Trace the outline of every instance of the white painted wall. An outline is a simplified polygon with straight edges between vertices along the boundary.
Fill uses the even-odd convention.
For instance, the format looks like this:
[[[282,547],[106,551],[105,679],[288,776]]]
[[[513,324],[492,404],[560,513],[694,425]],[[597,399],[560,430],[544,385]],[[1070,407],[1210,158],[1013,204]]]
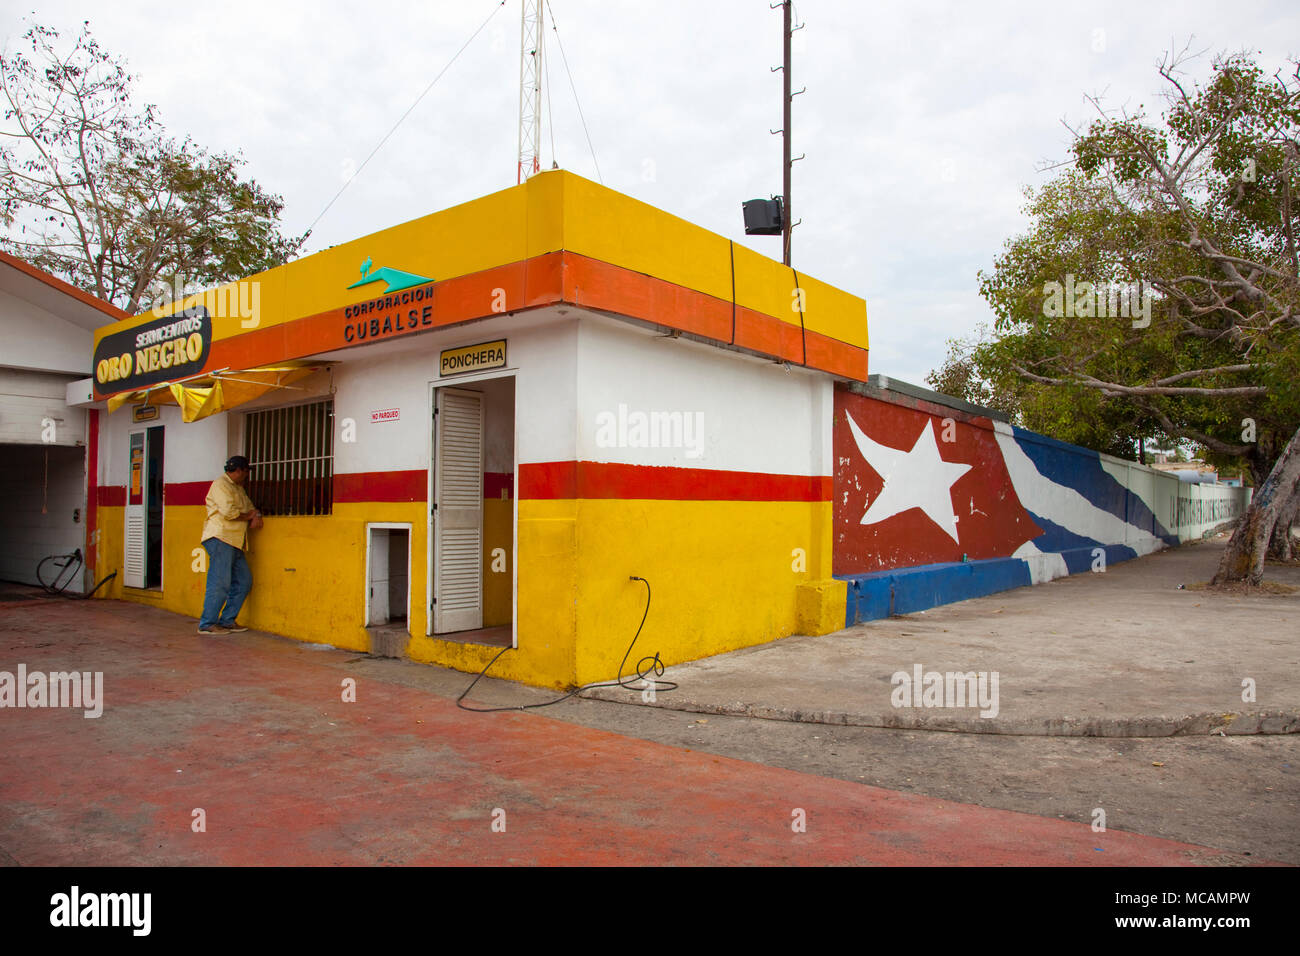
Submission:
[[[1241,515],[1249,505],[1254,489],[1214,484],[1193,484],[1181,481],[1173,474],[1107,455],[1100,455],[1103,469],[1141,499],[1156,515],[1161,524],[1184,540],[1194,539],[1221,523]]]
[[[409,341],[402,352],[357,350],[334,354],[343,362],[332,371],[336,424],[349,417],[356,421],[356,442],[335,441],[335,473],[348,473],[428,469],[431,455],[431,382],[472,385],[474,376],[438,377],[440,351],[503,337],[507,339],[507,365],[515,371],[519,461],[531,463],[573,459],[574,453],[576,319],[552,315],[504,318],[420,336]],[[372,410],[400,408],[399,420],[372,424],[369,417]],[[489,471],[511,471],[512,464],[501,465],[501,448],[495,458],[489,448]]]
[[[831,421],[833,410],[833,385],[828,376],[752,358],[686,340],[667,337],[611,319],[591,315],[582,322],[578,342],[578,456],[581,460],[778,474],[823,476],[832,474]],[[661,432],[675,447],[632,447],[633,414],[683,414],[681,431]],[[685,427],[688,415],[701,426],[699,438]]]
[[[47,420],[53,422],[53,445],[76,446],[85,444],[87,421],[85,409],[66,406],[67,385],[72,379],[70,375],[12,368],[0,368],[0,443],[47,444]]]
[[[188,424],[182,422],[179,407],[161,406],[159,418],[147,423],[132,424],[130,405],[112,413],[100,410],[100,423],[98,483],[103,486],[125,486],[129,478],[129,433],[162,424],[166,427],[163,467],[165,484],[215,480],[222,473],[224,460],[235,451],[228,451],[228,423],[225,416],[219,415]]]
[[[1181,539],[1190,540],[1201,536],[1218,525],[1241,515],[1247,508],[1253,495],[1253,488],[1239,488],[1221,485],[1193,484],[1178,481],[1176,490],[1178,498],[1176,515],[1179,520],[1175,526]],[[1166,481],[1173,480],[1167,476],[1162,476]]]
[[[0,288],[0,365],[61,373],[80,378],[90,374],[93,345],[93,331],[10,292]],[[69,308],[84,312],[89,308],[69,297],[59,295],[58,300]],[[113,321],[107,316],[103,316],[103,324]],[[7,265],[0,265],[0,269],[11,270]],[[22,281],[34,281],[22,276]]]

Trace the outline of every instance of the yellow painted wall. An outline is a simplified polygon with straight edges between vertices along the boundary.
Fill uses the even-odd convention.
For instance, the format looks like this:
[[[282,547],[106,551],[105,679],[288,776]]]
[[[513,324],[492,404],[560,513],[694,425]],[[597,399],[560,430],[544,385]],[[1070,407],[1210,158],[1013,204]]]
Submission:
[[[731,280],[729,240],[654,207],[580,177],[569,175],[563,181],[564,245],[567,250],[731,301]]]
[[[410,625],[422,633],[426,622],[423,601],[427,533],[424,502],[410,503],[335,503],[333,515],[314,517],[266,517],[264,529],[253,533],[252,546],[247,556],[254,584],[239,619],[245,626],[311,642],[327,643],[350,650],[369,651],[369,639],[364,626],[366,523],[371,522],[410,522],[412,601]],[[205,514],[204,506],[168,506],[165,510],[163,535],[164,563],[162,591],[123,587],[121,573],[123,546],[123,507],[99,509],[100,542],[97,554],[97,579],[115,569],[120,576],[99,592],[106,597],[122,598],[165,608],[197,619],[201,612],[206,585],[205,556],[199,541]]]
[[[484,503],[483,528],[483,627],[506,625],[512,623],[513,555],[513,500],[506,498],[485,498]],[[495,560],[492,553],[499,549],[505,554],[502,561]]]
[[[411,524],[411,607],[409,656],[413,659],[477,672],[498,649],[426,637],[427,526],[424,502],[409,503],[335,503],[333,515],[316,517],[270,517],[254,537],[248,559],[255,583],[239,619],[245,626],[296,639],[359,651],[371,649],[364,623],[366,522],[398,522]],[[575,568],[573,502],[521,502],[520,555],[528,572],[520,575],[520,588],[531,610],[520,618],[520,652],[511,651],[492,671],[493,675],[556,688],[574,682]],[[120,575],[98,592],[97,597],[123,599],[155,606],[196,619],[201,613],[206,575],[193,569],[205,509],[201,506],[168,506],[164,518],[164,590],[124,588],[121,577],[124,507],[100,507],[96,579],[116,570]],[[510,624],[513,571],[485,578],[492,610],[484,625]],[[510,560],[509,531],[512,501],[489,501],[484,523],[491,540],[503,540]]]
[[[634,574],[648,579],[653,594],[649,615],[624,672],[633,674],[637,659],[657,651],[667,665],[785,637],[798,631],[797,586],[830,578],[831,503],[616,500],[586,500],[579,502],[578,681],[583,683],[613,678],[645,607],[645,586],[628,578]],[[844,604],[841,596],[838,621],[844,621]]]
[[[502,654],[491,675],[556,688],[612,678],[644,610],[645,587],[628,579],[633,573],[648,579],[654,592],[649,617],[624,673],[631,673],[640,657],[657,652],[668,665],[804,632],[838,629],[844,620],[845,589],[830,574],[831,503],[618,500],[520,501],[518,649]],[[477,673],[499,649],[425,637],[426,528],[424,503],[337,503],[331,517],[268,517],[248,556],[255,584],[239,620],[253,629],[356,651],[370,650],[364,623],[366,522],[410,522],[412,600],[410,658]],[[192,568],[205,509],[189,505],[165,509],[164,592],[123,588],[120,577],[98,593],[156,606],[197,619],[201,609],[206,577]],[[97,578],[121,567],[123,507],[101,508]],[[509,574],[502,583],[486,577],[494,609],[492,623],[509,623]],[[491,502],[484,519],[489,536],[508,535],[510,501]]]

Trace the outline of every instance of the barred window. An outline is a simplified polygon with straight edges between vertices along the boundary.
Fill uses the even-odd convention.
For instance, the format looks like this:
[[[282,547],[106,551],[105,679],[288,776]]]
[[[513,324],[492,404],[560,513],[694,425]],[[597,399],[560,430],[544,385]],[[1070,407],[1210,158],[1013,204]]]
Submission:
[[[248,413],[246,417],[246,452],[251,468],[246,491],[259,510],[268,515],[324,515],[332,513],[333,425],[333,400],[309,404],[269,409]]]

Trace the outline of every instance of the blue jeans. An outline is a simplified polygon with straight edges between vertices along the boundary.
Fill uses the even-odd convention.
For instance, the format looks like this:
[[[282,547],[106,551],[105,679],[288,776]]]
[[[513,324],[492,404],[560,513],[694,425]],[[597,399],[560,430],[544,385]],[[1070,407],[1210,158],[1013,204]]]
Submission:
[[[200,629],[214,625],[233,626],[252,585],[252,576],[243,551],[213,537],[201,542],[209,557],[204,606],[199,622]]]

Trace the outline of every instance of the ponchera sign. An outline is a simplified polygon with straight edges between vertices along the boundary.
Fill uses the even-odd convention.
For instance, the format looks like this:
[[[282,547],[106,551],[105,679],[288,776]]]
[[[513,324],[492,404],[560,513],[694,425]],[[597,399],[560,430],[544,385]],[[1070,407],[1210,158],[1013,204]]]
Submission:
[[[497,340],[440,352],[440,375],[446,376],[506,367],[506,340]]]

